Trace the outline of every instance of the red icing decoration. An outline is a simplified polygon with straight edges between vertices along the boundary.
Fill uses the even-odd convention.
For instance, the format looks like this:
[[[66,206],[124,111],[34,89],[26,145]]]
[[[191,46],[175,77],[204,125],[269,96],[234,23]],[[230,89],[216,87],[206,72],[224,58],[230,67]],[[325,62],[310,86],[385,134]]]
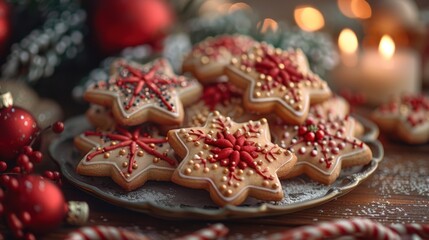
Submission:
[[[292,149],[294,146],[308,142],[316,142],[320,148],[323,155],[323,159],[321,159],[321,162],[325,162],[327,168],[331,168],[333,158],[328,156],[329,153],[336,154],[340,151],[334,150],[337,146],[341,151],[344,147],[339,145],[341,143],[350,144],[354,147],[358,147],[363,148],[363,142],[359,143],[355,140],[352,141],[347,138],[337,136],[337,135],[329,133],[326,129],[328,125],[333,129],[339,128],[334,125],[339,121],[346,120],[348,119],[338,119],[330,121],[330,120],[325,124],[317,123],[312,119],[308,119],[305,124],[298,127],[297,134],[294,138],[297,141],[294,143],[292,142],[288,147],[288,149]],[[336,131],[344,133],[344,129],[340,128]],[[338,145],[333,140],[340,140],[340,143]],[[328,151],[328,146],[334,148]],[[329,141],[328,144],[324,144],[325,141]],[[314,148],[317,149],[316,145]]]
[[[217,59],[220,55],[220,49],[224,49],[228,51],[233,55],[239,55],[243,53],[252,46],[253,42],[250,38],[237,36],[221,36],[211,40],[203,42],[209,44],[199,44],[195,47],[194,51],[199,52],[208,57],[213,59]]]
[[[300,102],[299,101],[296,91],[296,84],[303,81],[307,81],[307,80],[312,82],[318,80],[314,77],[303,73],[299,71],[296,61],[292,58],[295,53],[293,52],[289,52],[286,54],[277,55],[274,51],[269,53],[268,47],[262,45],[261,50],[263,51],[262,62],[255,61],[253,64],[248,61],[243,61],[243,64],[248,67],[252,67],[259,73],[272,77],[273,81],[266,81],[261,85],[261,90],[269,91],[273,88],[275,88],[282,85],[288,88],[296,102]]]
[[[124,63],[120,65],[120,75],[116,81],[116,85],[124,91],[125,95],[129,95],[127,90],[131,90],[131,96],[128,103],[124,103],[127,110],[131,108],[135,102],[137,98],[145,99],[150,98],[158,98],[169,111],[175,111],[172,105],[169,101],[169,90],[176,85],[180,85],[186,82],[181,81],[175,77],[157,73],[162,68],[161,63],[157,62],[146,72],[142,71]],[[100,87],[104,85],[103,83],[99,83]]]
[[[147,153],[167,162],[172,166],[176,165],[176,161],[156,151],[147,144],[156,144],[165,143],[167,142],[166,138],[152,138],[147,132],[143,132],[141,127],[136,128],[133,132],[125,129],[121,127],[117,127],[115,133],[111,133],[93,132],[91,131],[85,132],[85,136],[97,136],[110,139],[110,141],[119,141],[119,143],[115,145],[104,147],[100,150],[95,151],[87,155],[87,161],[89,161],[98,155],[107,152],[120,148],[125,147],[129,148],[131,154],[128,155],[129,160],[128,167],[128,173],[132,173],[132,166],[135,161],[134,159],[136,154],[137,146],[138,146]]]
[[[268,150],[266,148],[257,146],[256,142],[249,140],[255,138],[259,128],[248,123],[245,127],[242,127],[241,131],[237,130],[234,134],[228,133],[225,128],[218,128],[220,131],[216,133],[216,138],[209,137],[200,130],[195,130],[191,129],[189,134],[195,136],[194,142],[203,139],[205,144],[212,146],[211,152],[214,153],[214,158],[200,159],[205,168],[207,162],[214,163],[219,162],[222,167],[227,167],[229,171],[228,176],[228,185],[232,184],[231,180],[234,179],[240,181],[242,180],[235,175],[235,171],[237,167],[243,169],[250,168],[265,179],[273,180],[273,176],[266,175],[267,169],[260,170],[254,160],[261,154],[264,154],[265,159],[270,162],[277,158],[274,156],[276,148],[275,146]],[[218,117],[217,122],[222,122]],[[246,131],[246,134],[241,133]]]
[[[419,116],[414,114],[424,111],[427,112],[429,111],[429,99],[426,97],[421,95],[419,96],[403,96],[400,103],[393,101],[383,105],[379,108],[380,112],[385,113],[394,113],[399,111],[399,106],[404,104],[411,111],[407,112],[406,119],[409,124],[414,127],[425,122],[425,116]]]
[[[209,107],[210,111],[214,111],[217,105],[220,104],[226,105],[231,99],[232,98],[241,98],[241,94],[239,90],[231,84],[229,83],[217,83],[208,86],[204,88],[204,91],[202,97],[203,102],[204,101],[205,105]]]

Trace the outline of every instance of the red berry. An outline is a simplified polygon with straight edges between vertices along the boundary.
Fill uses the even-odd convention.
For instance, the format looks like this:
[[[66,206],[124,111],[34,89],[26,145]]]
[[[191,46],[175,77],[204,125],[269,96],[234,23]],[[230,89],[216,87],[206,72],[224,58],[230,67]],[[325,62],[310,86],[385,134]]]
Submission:
[[[56,122],[52,125],[52,129],[55,133],[59,134],[57,133],[60,133],[64,131],[64,123],[60,121]]]
[[[21,173],[21,167],[15,166],[17,167],[12,168],[11,172],[14,173]]]
[[[60,173],[58,171],[54,171],[53,173],[54,175],[54,179],[59,179],[60,177]]]
[[[17,190],[19,187],[19,183],[17,179],[15,178],[10,178],[10,180],[8,182],[7,187],[11,190]]]
[[[30,233],[26,233],[25,236],[25,238],[23,239],[28,240],[36,240],[36,238],[34,234]]]
[[[36,163],[40,163],[42,161],[43,155],[40,151],[34,151],[31,156],[32,157],[32,161]]]
[[[43,175],[44,176],[49,179],[52,180],[54,179],[54,173],[51,171],[45,171]]]
[[[3,161],[0,161],[0,172],[3,172],[7,170],[7,163]]]
[[[9,182],[11,178],[9,178],[11,177],[7,175],[3,175],[0,177],[0,181],[2,186],[6,186]]]
[[[24,146],[23,149],[23,153],[27,155],[31,155],[31,154],[33,151],[32,147],[30,146]]]
[[[34,166],[32,162],[27,162],[24,166],[23,165],[24,169],[27,173],[31,173],[33,170]]]
[[[318,140],[322,140],[324,138],[325,134],[323,130],[318,130],[316,133],[316,139]]]
[[[307,141],[311,142],[315,140],[315,133],[313,132],[307,132],[305,135],[305,141]]]
[[[30,161],[28,156],[25,154],[20,154],[17,159],[17,162],[19,166],[23,166],[24,165]]]
[[[298,130],[298,134],[300,135],[304,135],[307,131],[308,130],[306,126],[300,126]]]
[[[31,214],[30,216],[29,212],[26,212],[26,211],[22,213],[21,218],[21,219],[24,224],[29,223],[31,220]]]
[[[315,122],[312,118],[308,118],[306,121],[306,125],[314,125],[315,123]]]

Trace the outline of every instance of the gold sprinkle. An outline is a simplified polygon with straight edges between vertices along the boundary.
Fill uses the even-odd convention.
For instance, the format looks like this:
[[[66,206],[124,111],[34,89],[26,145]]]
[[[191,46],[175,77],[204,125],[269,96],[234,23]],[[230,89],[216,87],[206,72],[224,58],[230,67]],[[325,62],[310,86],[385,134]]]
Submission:
[[[231,63],[235,65],[236,63],[237,65],[238,61],[236,58],[232,58],[231,61]]]
[[[261,166],[263,163],[263,161],[262,160],[259,160],[258,159],[257,164]],[[265,148],[264,150],[266,150]],[[265,153],[266,153],[266,152],[265,151]]]
[[[279,184],[277,183],[273,183],[272,186],[273,189],[277,189],[279,186]]]
[[[138,164],[134,163],[132,167],[133,169],[137,169],[138,168]]]
[[[97,147],[96,149],[97,151],[101,151],[103,149],[101,147]]]
[[[261,92],[257,91],[256,93],[255,91],[255,96],[258,97],[262,96],[261,95]]]
[[[219,116],[220,115],[219,111],[214,111],[213,114],[215,116]]]
[[[266,75],[264,74],[260,74],[259,77],[260,79],[264,80],[266,77]]]
[[[230,171],[226,168],[224,168],[223,172],[224,174],[228,174],[229,172]]]
[[[228,189],[226,192],[227,197],[228,196],[231,196],[233,192],[231,189]]]
[[[237,175],[241,175],[245,172],[241,169],[240,169],[237,171]]]
[[[110,157],[110,153],[104,153],[104,158],[109,158]]]
[[[194,146],[198,147],[200,145],[200,141],[199,143],[198,141],[194,143]]]
[[[226,182],[228,180],[226,176],[223,176],[221,179],[221,181]]]
[[[202,151],[200,151],[196,154],[200,156],[200,157],[204,155],[204,152]]]
[[[179,133],[185,133],[186,131],[186,130],[182,128],[182,129],[179,130]]]
[[[238,188],[240,185],[240,183],[236,182],[236,184],[235,182],[233,186],[236,188]]]
[[[205,173],[207,173],[211,170],[207,167],[205,167],[203,171]]]
[[[299,104],[297,106],[296,104],[294,108],[296,109],[294,110],[302,110],[303,108],[303,106]]]
[[[268,81],[272,81],[274,79],[270,76],[267,76],[266,79]]]
[[[119,152],[119,155],[123,155],[122,156],[126,154],[126,151],[123,149],[122,148]]]
[[[248,176],[250,176],[254,174],[254,171],[253,170],[249,170],[247,173]]]
[[[196,170],[199,170],[200,168],[200,164],[196,163],[195,163],[193,167],[195,171]]]
[[[192,173],[192,170],[190,168],[186,168],[185,170],[185,174],[188,175]]]
[[[112,141],[110,145],[113,146],[117,145],[117,142],[113,141],[113,143]]]
[[[226,190],[227,186],[224,184],[223,184],[218,188],[223,191]]]
[[[189,142],[191,142],[193,140],[192,137],[188,137],[187,140]]]
[[[142,151],[138,151],[137,154],[137,156],[142,157],[144,154],[144,152]]]
[[[263,118],[260,120],[260,121],[262,125],[266,124],[267,123],[267,119]]]
[[[156,144],[153,143],[149,144],[150,149],[151,148],[154,148],[156,146],[154,145]]]
[[[131,175],[127,173],[125,175],[126,178],[129,178]]]
[[[128,162],[123,162],[122,165],[124,168],[128,166]]]
[[[209,149],[209,145],[208,144],[204,144],[203,147],[203,149],[207,149],[205,150]]]
[[[265,180],[264,180],[262,184],[265,188],[266,187],[269,185],[269,181]]]
[[[210,60],[207,56],[203,56],[203,58],[202,56],[200,60],[202,64],[207,64],[211,61]]]
[[[279,68],[283,70],[285,67],[286,66],[282,63],[281,62],[278,66]]]
[[[153,161],[154,163],[158,163],[160,160],[161,159],[156,157],[152,159],[154,160]]]
[[[213,171],[214,170],[218,168],[218,165],[217,164],[213,164],[212,167]]]

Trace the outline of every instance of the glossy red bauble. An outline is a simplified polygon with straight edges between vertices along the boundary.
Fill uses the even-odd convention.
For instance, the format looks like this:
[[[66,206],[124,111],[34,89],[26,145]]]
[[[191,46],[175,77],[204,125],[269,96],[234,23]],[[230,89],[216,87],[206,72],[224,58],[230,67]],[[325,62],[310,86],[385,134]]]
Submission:
[[[5,107],[0,109],[0,160],[11,160],[17,157],[19,153],[23,148],[24,146],[29,145],[38,134],[39,130],[36,120],[28,111],[21,108],[12,106],[13,107]]]
[[[163,0],[102,0],[97,4],[94,16],[94,29],[99,45],[105,53],[113,53],[119,51],[124,48],[148,43],[157,46],[164,35],[166,30],[172,26],[173,22],[173,14],[169,4]]]
[[[63,221],[67,213],[67,205],[60,189],[53,183],[49,180],[47,180],[40,176],[34,175],[28,175],[18,178],[18,187],[16,187],[7,189],[7,193],[4,197],[4,207],[6,216],[15,215],[18,221],[22,222],[25,229],[34,233],[45,233],[58,227]]]

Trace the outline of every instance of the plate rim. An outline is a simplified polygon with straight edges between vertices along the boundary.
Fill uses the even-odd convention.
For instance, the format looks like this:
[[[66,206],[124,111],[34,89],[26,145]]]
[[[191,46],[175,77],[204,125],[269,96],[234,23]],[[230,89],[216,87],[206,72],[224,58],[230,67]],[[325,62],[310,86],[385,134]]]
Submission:
[[[198,219],[213,220],[232,219],[253,217],[259,217],[281,215],[299,211],[324,204],[346,194],[356,187],[374,173],[384,156],[384,149],[380,141],[375,138],[378,136],[378,129],[376,125],[369,120],[359,116],[357,118],[369,132],[364,134],[360,139],[376,150],[370,163],[364,166],[363,170],[346,177],[344,180],[349,181],[339,186],[333,186],[328,190],[326,194],[320,197],[284,206],[275,205],[268,202],[255,207],[234,206],[229,205],[215,209],[209,209],[194,207],[183,207],[179,208],[175,207],[160,206],[151,201],[146,201],[135,203],[114,197],[106,193],[97,187],[78,180],[67,171],[62,161],[58,160],[55,151],[60,144],[74,137],[73,129],[68,129],[68,126],[75,126],[71,123],[79,121],[86,120],[84,115],[80,115],[69,119],[65,122],[66,130],[59,138],[53,140],[49,147],[49,153],[51,157],[58,165],[64,177],[74,186],[108,203],[135,211],[149,214],[158,217],[172,219]]]

